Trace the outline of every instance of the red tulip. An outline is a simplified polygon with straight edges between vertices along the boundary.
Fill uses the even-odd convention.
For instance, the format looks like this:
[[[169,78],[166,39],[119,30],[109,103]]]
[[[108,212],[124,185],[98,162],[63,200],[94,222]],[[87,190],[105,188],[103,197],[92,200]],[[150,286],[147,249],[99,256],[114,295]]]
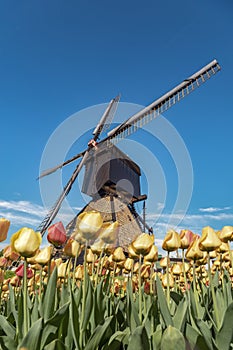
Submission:
[[[56,247],[60,247],[61,246],[65,243],[67,238],[66,235],[66,231],[62,223],[63,222],[57,222],[48,228],[48,233],[47,237],[48,241]]]
[[[15,272],[18,277],[23,277],[24,271],[24,266],[22,263],[16,270]],[[27,278],[30,279],[33,275],[33,271],[29,268],[27,268]]]

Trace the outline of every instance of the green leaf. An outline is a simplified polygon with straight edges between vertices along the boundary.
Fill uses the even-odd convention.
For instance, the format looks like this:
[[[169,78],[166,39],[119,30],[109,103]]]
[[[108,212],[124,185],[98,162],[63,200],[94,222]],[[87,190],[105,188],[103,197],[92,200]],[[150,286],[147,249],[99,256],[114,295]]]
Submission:
[[[71,296],[70,311],[70,323],[72,331],[72,333],[76,349],[80,349],[79,344],[80,329],[79,314],[78,309],[76,306],[74,298],[73,292],[71,292]]]
[[[129,327],[128,327],[123,330],[125,331],[118,331],[113,334],[109,340],[108,344],[109,348],[109,349],[114,350],[122,349],[122,345],[128,345],[129,341],[130,331]]]
[[[157,274],[156,279],[156,284],[157,288],[158,300],[160,312],[162,316],[166,326],[168,327],[169,325],[173,326],[173,321],[169,310],[168,307],[164,292],[162,286],[161,282]]]
[[[54,340],[58,338],[57,337],[59,325],[55,326],[51,325],[47,323],[44,327],[43,330],[42,334],[40,350],[44,350],[45,346]]]
[[[43,325],[43,320],[41,317],[39,320],[35,322],[26,335],[22,341],[22,342],[19,347],[21,348],[32,349],[40,349],[41,331],[42,333]]]
[[[197,340],[200,334],[198,331],[189,324],[187,323],[185,331],[185,336],[188,342],[192,349],[194,349],[195,346],[197,342]]]
[[[9,322],[7,321],[6,317],[5,317],[2,315],[0,315],[0,327],[9,338],[14,339],[16,331],[16,330],[13,325]]]
[[[54,340],[45,346],[44,350],[68,350],[64,343],[63,344],[60,340],[56,339]]]
[[[23,326],[24,320],[23,303],[23,299],[22,288],[18,297],[17,301],[18,307],[18,322],[17,326],[18,338],[20,342],[23,338]]]
[[[130,281],[127,285],[127,290],[126,309],[126,313],[127,323],[130,328],[131,332],[133,332],[140,324],[140,322],[138,312],[135,305],[131,282]]]
[[[106,319],[103,325],[98,325],[93,332],[89,340],[84,349],[85,350],[92,350],[100,348],[101,350],[101,346],[105,344],[112,335],[113,334],[113,330],[112,329],[114,325],[114,317],[112,316],[107,318]]]
[[[143,325],[138,327],[137,327],[131,336],[130,339],[128,347],[128,350],[143,350],[148,349],[150,348],[148,336],[146,330],[144,326]]]
[[[176,312],[173,319],[174,325],[176,328],[182,332],[184,330],[184,326],[186,321],[186,318],[188,307],[187,301],[184,297],[180,303],[179,303],[177,307]]]
[[[56,295],[57,283],[57,267],[55,267],[50,278],[47,286],[46,291],[43,298],[43,306],[42,304],[43,310],[43,314],[45,322],[50,318],[51,318],[54,312],[54,308]]]
[[[88,275],[87,282],[88,280],[87,287],[87,292],[85,308],[84,319],[83,326],[83,330],[86,330],[88,323],[90,319],[91,314],[93,310],[93,290],[91,282],[89,277]]]
[[[13,340],[15,339],[10,338],[7,336],[0,336],[0,349],[3,350],[15,350],[17,349],[17,345],[15,341]]]
[[[201,333],[203,336],[207,345],[210,350],[213,350],[212,337],[212,335],[210,330],[206,323],[203,320],[197,319],[197,324],[201,332]]]
[[[185,340],[182,334],[179,330],[174,327],[170,326],[168,326],[164,332],[162,337],[161,344],[161,350],[175,350],[173,349],[185,350]]]
[[[170,293],[171,298],[174,300],[177,305],[178,305],[183,298],[184,297],[180,294],[176,292],[172,291]]]
[[[49,324],[54,326],[58,326],[62,320],[65,316],[65,315],[68,311],[68,310],[70,303],[71,302],[68,302],[58,309],[52,317],[48,320],[47,320],[46,324]]]
[[[32,324],[38,320],[40,318],[38,308],[39,310],[39,305],[38,294],[36,294],[34,298],[34,303],[31,314],[31,320]]]
[[[158,325],[157,329],[156,330],[152,335],[152,339],[153,349],[158,350],[160,350],[162,335],[162,330],[161,325]]]
[[[9,314],[11,311],[13,315],[15,320],[16,326],[18,321],[18,316],[15,305],[16,305],[15,296],[15,294],[13,288],[11,284],[7,285],[9,286]]]
[[[218,348],[222,350],[226,350],[230,349],[230,344],[233,339],[233,326],[232,328],[233,322],[233,303],[231,303],[228,307],[224,315],[223,322],[221,327],[219,331],[216,336],[216,341]]]

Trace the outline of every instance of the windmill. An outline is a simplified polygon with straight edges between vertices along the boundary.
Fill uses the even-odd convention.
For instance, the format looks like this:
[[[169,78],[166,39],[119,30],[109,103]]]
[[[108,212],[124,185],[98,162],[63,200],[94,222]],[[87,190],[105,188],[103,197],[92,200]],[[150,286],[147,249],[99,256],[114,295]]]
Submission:
[[[163,113],[197,88],[214,75],[221,69],[217,61],[213,61],[182,82],[174,88],[109,132],[106,137],[100,140],[101,133],[110,125],[116,110],[120,97],[118,96],[111,101],[93,132],[93,136],[87,145],[87,149],[53,168],[45,171],[40,176],[40,178],[48,175],[80,158],[80,162],[76,167],[58,199],[40,225],[37,230],[43,235],[52,223],[58,212],[61,206],[63,201],[70,191],[82,168],[85,167],[85,171],[82,192],[88,195],[92,198],[89,204],[85,206],[81,212],[85,211],[96,210],[101,212],[104,217],[104,221],[119,221],[121,229],[119,233],[119,237],[118,244],[125,246],[133,239],[132,235],[137,235],[141,232],[147,230],[151,233],[151,229],[146,223],[144,209],[142,218],[135,209],[134,204],[139,201],[145,201],[147,196],[141,194],[140,185],[140,178],[141,172],[139,166],[116,146],[121,139],[127,137]],[[79,214],[67,225],[67,231],[71,233],[75,225],[77,218]]]

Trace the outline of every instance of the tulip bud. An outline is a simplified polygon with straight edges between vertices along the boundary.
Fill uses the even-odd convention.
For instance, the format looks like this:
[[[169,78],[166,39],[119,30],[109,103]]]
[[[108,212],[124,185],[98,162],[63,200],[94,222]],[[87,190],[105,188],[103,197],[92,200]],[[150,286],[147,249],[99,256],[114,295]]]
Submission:
[[[103,252],[105,244],[101,239],[99,239],[95,241],[94,244],[91,245],[91,249],[94,255],[95,253],[98,256]]]
[[[159,263],[162,268],[167,268],[165,267],[170,266],[170,258],[166,257],[164,257],[160,259]]]
[[[200,250],[209,252],[215,250],[219,248],[221,244],[221,241],[216,233],[211,227],[207,226],[208,227],[204,227],[202,231],[202,235],[200,239],[199,246]]]
[[[115,262],[121,262],[126,260],[125,253],[124,255],[123,248],[121,247],[117,247],[114,251],[112,256],[112,260]]]
[[[172,288],[174,287],[174,280],[173,276],[169,273],[168,278],[169,281],[167,281],[167,276],[166,274],[162,276],[162,284],[164,288],[167,288],[168,287],[168,283],[166,282],[169,282],[169,287]]]
[[[67,256],[71,257],[75,257],[79,255],[81,250],[80,248],[80,244],[75,240],[71,238],[69,238],[63,249],[64,254]]]
[[[62,223],[63,222],[57,222],[49,227],[48,229],[48,233],[47,237],[48,241],[56,247],[59,247],[63,245],[66,241],[66,231]]]
[[[147,255],[150,251],[151,248],[154,243],[154,235],[150,235],[146,233],[141,233],[132,243],[132,247],[134,251],[137,255]]]
[[[158,259],[158,247],[154,245],[152,245],[152,246],[149,253],[148,254],[144,256],[144,263],[148,262],[153,263],[157,261]]]
[[[224,226],[220,232],[219,237],[223,242],[227,243],[228,241],[232,241],[233,239],[233,226]]]
[[[8,229],[9,231],[10,221],[4,218],[0,218],[0,242],[4,241],[7,237]]]
[[[219,248],[218,247],[218,252],[223,253],[230,251],[229,250],[229,244],[227,242],[223,242],[222,240],[222,242]]]
[[[172,265],[172,271],[174,275],[179,275],[183,273],[183,268],[182,263],[176,263]]]
[[[189,247],[186,252],[186,255],[185,255],[188,260],[193,260],[195,261],[203,258],[204,254],[200,249],[199,246],[199,241],[200,239],[197,235],[191,243]]]
[[[22,263],[16,270],[15,272],[17,276],[22,278],[24,274],[24,266]],[[33,275],[33,271],[29,268],[27,268],[27,278],[30,279]]]
[[[3,252],[3,256],[7,259],[13,261],[19,260],[18,259],[20,256],[17,252],[13,251],[11,245],[8,245],[8,246],[4,248]]]
[[[66,262],[62,263],[61,262],[58,266],[57,272],[58,278],[64,278],[68,275],[68,271],[71,267],[72,265],[71,261],[67,260]]]
[[[86,240],[95,239],[100,229],[103,224],[103,220],[101,214],[98,212],[94,211],[90,211],[88,212],[84,212],[79,215],[77,219],[76,228],[77,230],[81,232],[82,235]]]
[[[38,232],[36,232],[32,229],[25,227],[24,227],[12,235],[11,240],[11,244],[12,250],[17,252],[18,253],[22,256],[27,258],[33,256],[36,252],[40,245],[42,240],[41,234]]]
[[[95,259],[94,255],[92,251],[92,249],[87,249],[87,253],[86,258],[87,263],[94,263]]]
[[[84,269],[83,265],[78,265],[75,272],[75,278],[78,280],[82,280],[84,276]]]
[[[173,230],[169,230],[166,235],[163,242],[162,247],[165,250],[169,252],[171,252],[177,250],[180,246],[181,245],[180,238],[179,234],[175,231]]]
[[[139,257],[135,252],[133,248],[132,243],[128,246],[128,253],[130,258],[134,259],[138,259]]]
[[[52,246],[47,246],[49,247],[46,247],[39,252],[35,257],[35,262],[42,265],[45,265],[50,261],[52,254],[53,249]]]
[[[131,271],[133,267],[134,263],[134,260],[130,258],[127,258],[125,262],[124,263],[124,267],[127,271]]]
[[[104,222],[99,232],[99,238],[107,244],[113,244],[116,242],[118,234],[119,234],[119,223],[116,221],[111,223],[107,222]]]
[[[184,229],[185,230],[181,230],[180,235],[181,244],[180,247],[182,249],[187,249],[191,243],[195,235],[192,231]]]

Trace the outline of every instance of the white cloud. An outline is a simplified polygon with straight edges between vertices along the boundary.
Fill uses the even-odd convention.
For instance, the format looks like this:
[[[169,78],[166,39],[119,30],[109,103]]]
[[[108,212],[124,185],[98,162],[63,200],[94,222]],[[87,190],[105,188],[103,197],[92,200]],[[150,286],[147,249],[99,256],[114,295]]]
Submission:
[[[230,207],[225,207],[221,208],[215,207],[209,207],[205,208],[199,208],[199,211],[205,213],[205,212],[208,213],[212,213],[222,211],[229,210],[232,208]]]
[[[37,228],[49,211],[41,205],[36,204],[28,201],[8,201],[0,199],[0,217],[4,217],[10,220],[11,224],[10,228],[12,232],[14,232],[23,226],[27,226],[32,227],[35,229]],[[72,220],[75,214],[73,215],[62,210],[57,216],[57,220],[61,220],[65,224]],[[79,211],[81,208],[74,208],[75,212]]]

